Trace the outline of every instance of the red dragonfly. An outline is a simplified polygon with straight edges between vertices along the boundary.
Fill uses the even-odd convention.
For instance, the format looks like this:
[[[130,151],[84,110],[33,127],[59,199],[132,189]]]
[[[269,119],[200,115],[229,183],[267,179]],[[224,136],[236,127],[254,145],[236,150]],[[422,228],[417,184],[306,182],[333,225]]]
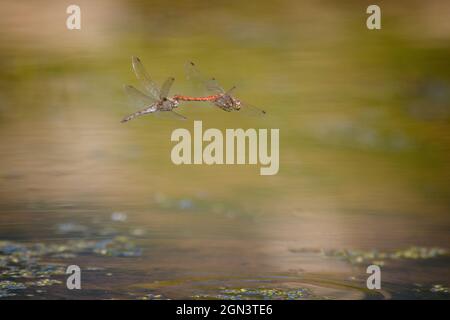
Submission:
[[[237,87],[233,86],[230,90],[226,91],[221,87],[215,78],[213,78],[206,80],[197,69],[193,62],[189,62],[186,66],[187,77],[195,82],[200,83],[208,91],[214,94],[202,97],[196,97],[180,95],[176,95],[172,98],[179,101],[209,101],[214,105],[227,112],[238,111],[242,111],[249,112],[254,115],[263,115],[267,112],[253,106],[247,104],[231,95],[231,92]]]
[[[170,77],[165,81],[160,90],[155,82],[154,83],[146,71],[142,63],[138,57],[132,57],[132,63],[133,69],[137,77],[145,88],[146,94],[143,93],[131,85],[125,85],[124,87],[125,91],[135,107],[139,108],[140,110],[124,118],[121,122],[123,123],[131,120],[139,116],[147,114],[154,114],[162,117],[162,115],[181,120],[185,120],[185,117],[173,111],[174,108],[178,107],[179,103],[177,99],[167,97],[175,78]]]

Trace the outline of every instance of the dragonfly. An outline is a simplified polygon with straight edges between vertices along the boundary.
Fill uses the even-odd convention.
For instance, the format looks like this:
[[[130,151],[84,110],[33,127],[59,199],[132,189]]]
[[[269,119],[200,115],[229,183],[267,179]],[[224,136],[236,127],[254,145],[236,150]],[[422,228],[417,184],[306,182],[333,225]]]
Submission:
[[[167,97],[175,79],[173,77],[169,77],[163,84],[160,89],[156,83],[154,82],[146,71],[141,61],[138,57],[132,56],[132,66],[135,74],[142,84],[145,90],[145,94],[131,85],[125,85],[124,90],[135,107],[140,109],[139,111],[132,113],[120,121],[123,123],[127,122],[139,116],[147,114],[154,114],[160,116],[167,116],[174,119],[183,120],[187,119],[183,115],[176,113],[173,109],[177,108],[179,104],[179,100]]]
[[[266,112],[256,107],[252,106],[233,96],[232,92],[237,88],[234,86],[227,91],[225,91],[215,78],[206,79],[199,71],[193,62],[186,63],[186,72],[188,79],[192,80],[197,83],[200,83],[206,90],[212,94],[208,96],[198,97],[179,95],[172,96],[174,100],[181,101],[207,101],[227,112],[238,111],[243,111],[250,114],[260,116],[265,114]]]

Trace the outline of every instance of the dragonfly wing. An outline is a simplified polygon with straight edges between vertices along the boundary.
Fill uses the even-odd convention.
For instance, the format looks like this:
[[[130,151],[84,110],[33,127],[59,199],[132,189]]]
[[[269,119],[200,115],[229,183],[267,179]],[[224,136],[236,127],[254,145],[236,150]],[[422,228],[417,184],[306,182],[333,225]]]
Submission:
[[[171,87],[172,86],[175,79],[172,77],[170,77],[164,82],[161,88],[160,95],[160,99],[167,98],[169,92]]]
[[[159,99],[160,97],[160,93],[157,84],[154,82],[146,71],[141,61],[138,57],[133,56],[132,59],[132,66],[137,78],[141,81],[148,94],[153,98],[155,99]]]
[[[159,118],[163,119],[180,120],[184,120],[188,119],[184,116],[180,114],[173,111],[156,111],[158,112],[154,112],[154,115]]]
[[[234,91],[236,88],[236,86],[234,86],[230,88],[226,93],[228,95],[230,95],[232,91]]]
[[[241,101],[241,109],[237,112],[240,112],[245,115],[253,117],[263,117],[266,113],[267,112],[263,110],[252,105],[250,105]]]
[[[201,84],[202,87],[207,89],[210,92],[212,92],[216,94],[223,93],[225,92],[221,86],[219,84],[215,78],[210,79],[206,79],[199,71],[196,66],[193,62],[188,62],[185,66],[186,73],[188,80],[190,80],[194,82],[194,83]]]
[[[224,89],[223,89],[215,78],[212,78],[205,81],[205,85],[207,89],[208,90],[212,92],[219,93],[225,93]]]
[[[134,87],[130,85],[124,85],[124,89],[133,107],[141,109],[149,106],[155,103],[156,99],[153,99],[153,98],[146,95]]]

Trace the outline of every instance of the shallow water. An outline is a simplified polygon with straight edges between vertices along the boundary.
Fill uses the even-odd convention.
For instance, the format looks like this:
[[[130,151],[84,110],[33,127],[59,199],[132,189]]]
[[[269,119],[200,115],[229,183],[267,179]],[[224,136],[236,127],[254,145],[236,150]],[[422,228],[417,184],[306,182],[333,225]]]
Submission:
[[[0,299],[250,299],[448,299],[450,282],[449,147],[450,86],[448,13],[441,1],[409,4],[407,14],[402,3],[382,5],[386,13],[381,32],[369,32],[365,27],[365,8],[359,4],[337,6],[334,2],[281,1],[278,5],[262,2],[257,6],[231,1],[227,6],[155,2],[150,5],[139,2],[79,2],[84,16],[81,31],[67,31],[61,20],[66,8],[50,0],[46,10],[36,10],[35,5],[1,4],[0,27]],[[185,123],[143,116],[124,125],[118,121],[130,111],[121,88],[124,82],[139,86],[130,69],[130,56],[138,55],[159,84],[169,75],[177,78],[172,93],[195,93],[182,74],[185,61],[195,60],[207,74],[215,75],[227,88],[237,84],[239,96],[268,111],[266,118],[256,119],[187,103],[178,111],[189,118]],[[280,128],[280,172],[275,176],[260,176],[258,166],[175,166],[170,159],[172,129],[183,127],[192,130],[194,120],[203,120],[204,128]],[[64,269],[74,263],[82,269],[82,290],[66,290]],[[366,267],[372,263],[382,266],[382,290],[366,289]]]

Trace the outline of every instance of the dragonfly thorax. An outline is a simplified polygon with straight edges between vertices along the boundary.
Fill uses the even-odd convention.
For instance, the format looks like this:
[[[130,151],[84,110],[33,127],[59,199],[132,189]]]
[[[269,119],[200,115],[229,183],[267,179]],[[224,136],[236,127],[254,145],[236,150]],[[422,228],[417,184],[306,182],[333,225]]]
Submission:
[[[231,111],[240,110],[241,106],[241,101],[227,94],[223,94],[218,97],[214,102],[217,106],[226,111]]]
[[[158,104],[158,109],[164,111],[169,111],[173,109],[174,108],[178,107],[179,103],[179,101],[175,99],[169,98],[163,98]]]

